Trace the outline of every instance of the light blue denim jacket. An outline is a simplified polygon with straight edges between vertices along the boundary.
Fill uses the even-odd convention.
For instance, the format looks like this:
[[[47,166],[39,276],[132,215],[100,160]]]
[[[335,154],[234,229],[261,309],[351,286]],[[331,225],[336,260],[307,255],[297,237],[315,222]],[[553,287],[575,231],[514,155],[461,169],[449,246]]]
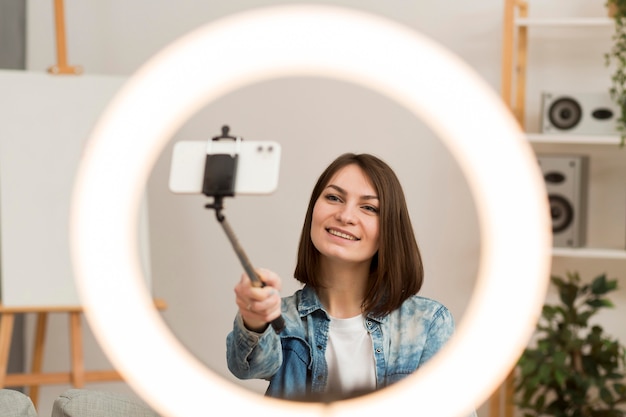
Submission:
[[[239,379],[266,379],[270,382],[266,395],[278,398],[300,400],[323,398],[328,376],[325,352],[327,345],[330,319],[312,288],[306,286],[293,295],[282,299],[282,313],[286,327],[278,336],[270,326],[263,334],[247,330],[239,313],[235,319],[233,331],[227,336],[227,361],[230,371]],[[415,295],[407,299],[400,308],[381,318],[369,316],[365,319],[365,325],[372,339],[375,359],[377,389],[385,387],[408,376],[432,357],[452,335],[454,330],[454,320],[447,308],[436,301]]]

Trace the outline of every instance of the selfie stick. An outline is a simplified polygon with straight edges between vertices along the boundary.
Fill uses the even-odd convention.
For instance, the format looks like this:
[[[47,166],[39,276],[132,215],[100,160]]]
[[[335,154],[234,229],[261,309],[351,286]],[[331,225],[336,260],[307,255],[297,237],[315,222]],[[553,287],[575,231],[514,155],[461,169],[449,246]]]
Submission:
[[[237,152],[230,154],[207,154],[205,168],[203,187],[203,194],[214,198],[213,204],[206,204],[205,208],[211,209],[215,210],[217,220],[221,225],[227,236],[245,271],[251,280],[254,287],[264,287],[265,285],[253,268],[251,263],[243,249],[239,243],[230,225],[222,213],[223,207],[223,199],[227,196],[234,196],[235,192],[235,181],[237,169],[238,156]],[[235,139],[237,145],[243,139],[233,137],[228,135],[229,126],[222,126],[222,135],[211,139],[215,141],[222,139]],[[283,317],[279,316],[270,323],[276,333],[280,333],[285,326]]]

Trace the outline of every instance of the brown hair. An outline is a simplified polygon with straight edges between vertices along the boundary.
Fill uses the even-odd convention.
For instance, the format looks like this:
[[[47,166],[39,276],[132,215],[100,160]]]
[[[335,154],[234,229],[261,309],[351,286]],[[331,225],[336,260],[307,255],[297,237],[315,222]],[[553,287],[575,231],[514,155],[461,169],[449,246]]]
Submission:
[[[384,162],[373,155],[348,153],[341,155],[330,164],[319,177],[311,195],[301,234],[294,277],[299,281],[316,289],[322,286],[318,272],[319,266],[320,254],[313,244],[311,238],[311,229],[313,209],[320,195],[334,174],[347,165],[355,164],[360,167],[371,181],[378,195],[380,203],[379,212],[379,249],[372,259],[370,267],[370,274],[362,307],[365,313],[383,316],[398,308],[406,299],[420,290],[423,282],[424,271],[420,253],[412,227],[404,194],[399,181],[393,170]]]

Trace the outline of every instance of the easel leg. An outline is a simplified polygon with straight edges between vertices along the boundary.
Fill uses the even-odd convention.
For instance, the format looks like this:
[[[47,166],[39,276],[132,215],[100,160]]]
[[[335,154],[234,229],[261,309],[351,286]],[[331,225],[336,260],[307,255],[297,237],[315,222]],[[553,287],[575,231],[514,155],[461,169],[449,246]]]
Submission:
[[[44,312],[41,312],[37,314],[36,330],[33,353],[31,373],[38,374],[42,372],[43,366],[43,358],[47,323],[48,313]],[[39,385],[31,385],[29,388],[29,395],[35,407],[37,407],[39,389]]]
[[[7,372],[9,357],[12,336],[14,324],[14,313],[2,313],[0,317],[0,388],[5,387],[5,380]]]
[[[82,341],[81,317],[79,312],[70,312],[71,351],[71,379],[72,383],[75,388],[82,388],[85,383],[85,376],[83,352]]]

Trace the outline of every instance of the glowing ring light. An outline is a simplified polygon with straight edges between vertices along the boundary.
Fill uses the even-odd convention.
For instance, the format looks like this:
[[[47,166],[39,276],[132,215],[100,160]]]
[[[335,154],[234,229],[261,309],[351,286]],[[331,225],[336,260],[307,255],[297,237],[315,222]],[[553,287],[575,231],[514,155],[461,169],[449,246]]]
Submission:
[[[255,416],[380,416],[392,409],[409,407],[417,415],[448,417],[463,415],[486,398],[508,373],[531,335],[543,301],[549,273],[550,234],[546,193],[531,150],[502,101],[462,62],[426,38],[390,21],[360,12],[324,6],[284,6],[247,12],[207,25],[175,42],[142,67],[119,92],[96,125],[79,169],[72,205],[71,245],[79,292],[89,321],[104,350],[132,387],[165,416],[193,416],[208,406],[225,407],[235,416],[253,412]],[[455,336],[431,362],[401,383],[359,399],[326,404],[307,404],[265,398],[226,382],[194,358],[171,333],[154,308],[143,279],[138,254],[137,226],[140,198],[152,166],[174,132],[201,107],[221,96],[245,85],[286,76],[321,76],[355,83],[393,98],[427,123],[443,139],[467,177],[478,209],[483,248],[477,284],[473,297]]]

